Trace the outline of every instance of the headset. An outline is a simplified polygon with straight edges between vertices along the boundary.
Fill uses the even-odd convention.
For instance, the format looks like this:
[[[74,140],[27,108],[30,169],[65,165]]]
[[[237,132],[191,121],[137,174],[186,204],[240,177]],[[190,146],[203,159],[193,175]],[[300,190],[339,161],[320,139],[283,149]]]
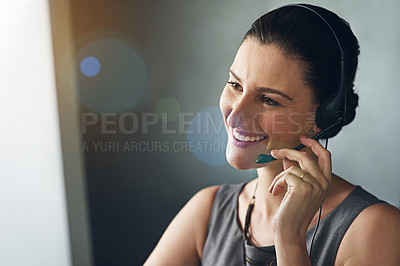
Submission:
[[[345,121],[346,114],[347,92],[347,57],[334,30],[333,29],[323,16],[313,9],[309,7],[304,5],[299,4],[297,5],[288,5],[304,8],[312,12],[321,18],[329,28],[336,40],[338,47],[340,51],[340,80],[338,89],[336,94],[330,97],[317,108],[316,117],[316,123],[319,128],[326,131],[323,137],[327,138],[332,137],[338,133],[344,125]],[[330,127],[334,125],[333,129]],[[326,129],[330,128],[330,130]]]
[[[301,4],[291,4],[284,7],[296,7],[308,10],[316,15],[328,26],[336,40],[340,53],[340,79],[339,86],[336,93],[330,97],[318,106],[315,119],[316,121],[316,125],[322,130],[311,138],[318,140],[323,138],[327,139],[336,135],[341,130],[345,123],[346,114],[347,92],[347,56],[345,52],[342,48],[342,46],[337,35],[331,26],[324,17],[311,7]],[[270,155],[261,154],[256,158],[256,163],[261,164],[270,162],[276,159]],[[306,147],[302,144],[292,149],[299,150]]]
[[[322,130],[311,138],[318,140],[325,137],[327,139],[336,135],[342,128],[344,126],[346,114],[347,92],[347,57],[345,51],[343,50],[337,35],[331,26],[324,17],[311,7],[301,4],[292,4],[285,7],[296,7],[306,9],[318,16],[329,28],[336,40],[340,53],[340,80],[338,89],[336,94],[333,95],[318,106],[316,113],[316,124]],[[319,210],[318,220],[311,241],[309,253],[309,257],[311,257],[313,244],[319,225],[321,217],[322,205]],[[271,155],[261,154],[257,158],[256,163],[266,163],[276,160]],[[306,147],[302,144],[292,149],[299,150]],[[327,141],[326,146],[327,148]]]

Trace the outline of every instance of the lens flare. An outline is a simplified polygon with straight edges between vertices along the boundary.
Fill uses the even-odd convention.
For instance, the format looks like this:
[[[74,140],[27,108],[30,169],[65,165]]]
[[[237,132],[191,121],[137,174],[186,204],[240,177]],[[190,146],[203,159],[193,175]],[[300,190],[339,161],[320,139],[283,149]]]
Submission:
[[[195,115],[188,127],[187,132],[187,139],[190,150],[197,159],[208,165],[212,165],[214,166],[227,164],[225,152],[226,152],[227,136],[222,115],[218,107],[210,107],[205,109],[204,109]]]

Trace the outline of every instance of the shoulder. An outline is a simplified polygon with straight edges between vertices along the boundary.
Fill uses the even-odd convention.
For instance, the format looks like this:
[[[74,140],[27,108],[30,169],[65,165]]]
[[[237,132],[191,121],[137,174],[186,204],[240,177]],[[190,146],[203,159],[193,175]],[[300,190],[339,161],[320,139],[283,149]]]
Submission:
[[[186,228],[186,231],[194,238],[192,238],[195,242],[196,253],[201,257],[204,244],[207,233],[210,216],[211,211],[215,197],[217,193],[221,186],[217,185],[204,188],[197,192],[188,202],[183,208],[174,220],[179,219],[182,227]]]
[[[369,206],[362,211],[353,222],[343,238],[338,251],[336,265],[400,265],[400,235],[400,210],[390,204],[384,203],[380,203]]]
[[[192,204],[200,204],[200,206],[205,207],[210,207],[212,206],[208,206],[213,203],[215,196],[220,188],[222,186],[220,185],[215,185],[217,186],[212,186],[204,188],[197,192],[191,199],[188,203],[192,202]]]
[[[196,223],[202,223],[197,225],[204,229],[203,231],[207,230],[209,218],[215,197],[221,186],[217,185],[218,186],[212,186],[204,188],[197,192],[188,202],[184,207],[181,212],[190,218],[196,220]]]
[[[217,184],[216,186],[212,186],[204,188],[197,192],[188,202],[184,207],[181,212],[184,211],[188,215],[195,217],[199,216],[203,217],[201,220],[208,223],[209,218],[215,197],[221,186]]]
[[[179,214],[184,215],[191,217],[204,217],[208,219],[200,219],[202,220],[208,220],[209,214],[211,211],[215,196],[221,186],[217,186],[212,186],[204,188],[197,192],[187,203],[180,212]]]

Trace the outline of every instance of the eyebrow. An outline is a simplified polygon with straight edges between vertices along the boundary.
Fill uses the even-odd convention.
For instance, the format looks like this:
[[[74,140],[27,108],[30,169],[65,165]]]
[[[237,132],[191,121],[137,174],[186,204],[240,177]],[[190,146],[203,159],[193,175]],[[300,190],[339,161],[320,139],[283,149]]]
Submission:
[[[270,88],[264,87],[257,87],[256,89],[262,92],[268,93],[277,94],[285,98],[290,101],[293,101],[293,99],[284,93],[278,90]],[[241,82],[241,79],[231,70],[228,71],[236,78],[239,82]]]

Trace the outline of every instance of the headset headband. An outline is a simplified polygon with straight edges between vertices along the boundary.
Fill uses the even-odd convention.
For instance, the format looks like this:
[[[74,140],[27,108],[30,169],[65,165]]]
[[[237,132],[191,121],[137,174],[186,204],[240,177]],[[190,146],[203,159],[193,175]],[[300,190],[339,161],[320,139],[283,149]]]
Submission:
[[[332,27],[323,16],[316,11],[310,7],[305,5],[299,4],[295,4],[286,6],[290,7],[296,7],[303,8],[315,14],[328,26],[332,33],[335,38],[337,44],[340,51],[340,80],[338,89],[336,94],[327,99],[325,102],[321,103],[317,110],[316,117],[316,121],[317,125],[320,129],[328,131],[328,127],[330,132],[325,132],[324,137],[328,138],[336,135],[340,131],[343,126],[345,122],[346,113],[347,91],[347,57],[345,51],[343,50],[338,37]],[[331,126],[336,125],[333,127]]]

